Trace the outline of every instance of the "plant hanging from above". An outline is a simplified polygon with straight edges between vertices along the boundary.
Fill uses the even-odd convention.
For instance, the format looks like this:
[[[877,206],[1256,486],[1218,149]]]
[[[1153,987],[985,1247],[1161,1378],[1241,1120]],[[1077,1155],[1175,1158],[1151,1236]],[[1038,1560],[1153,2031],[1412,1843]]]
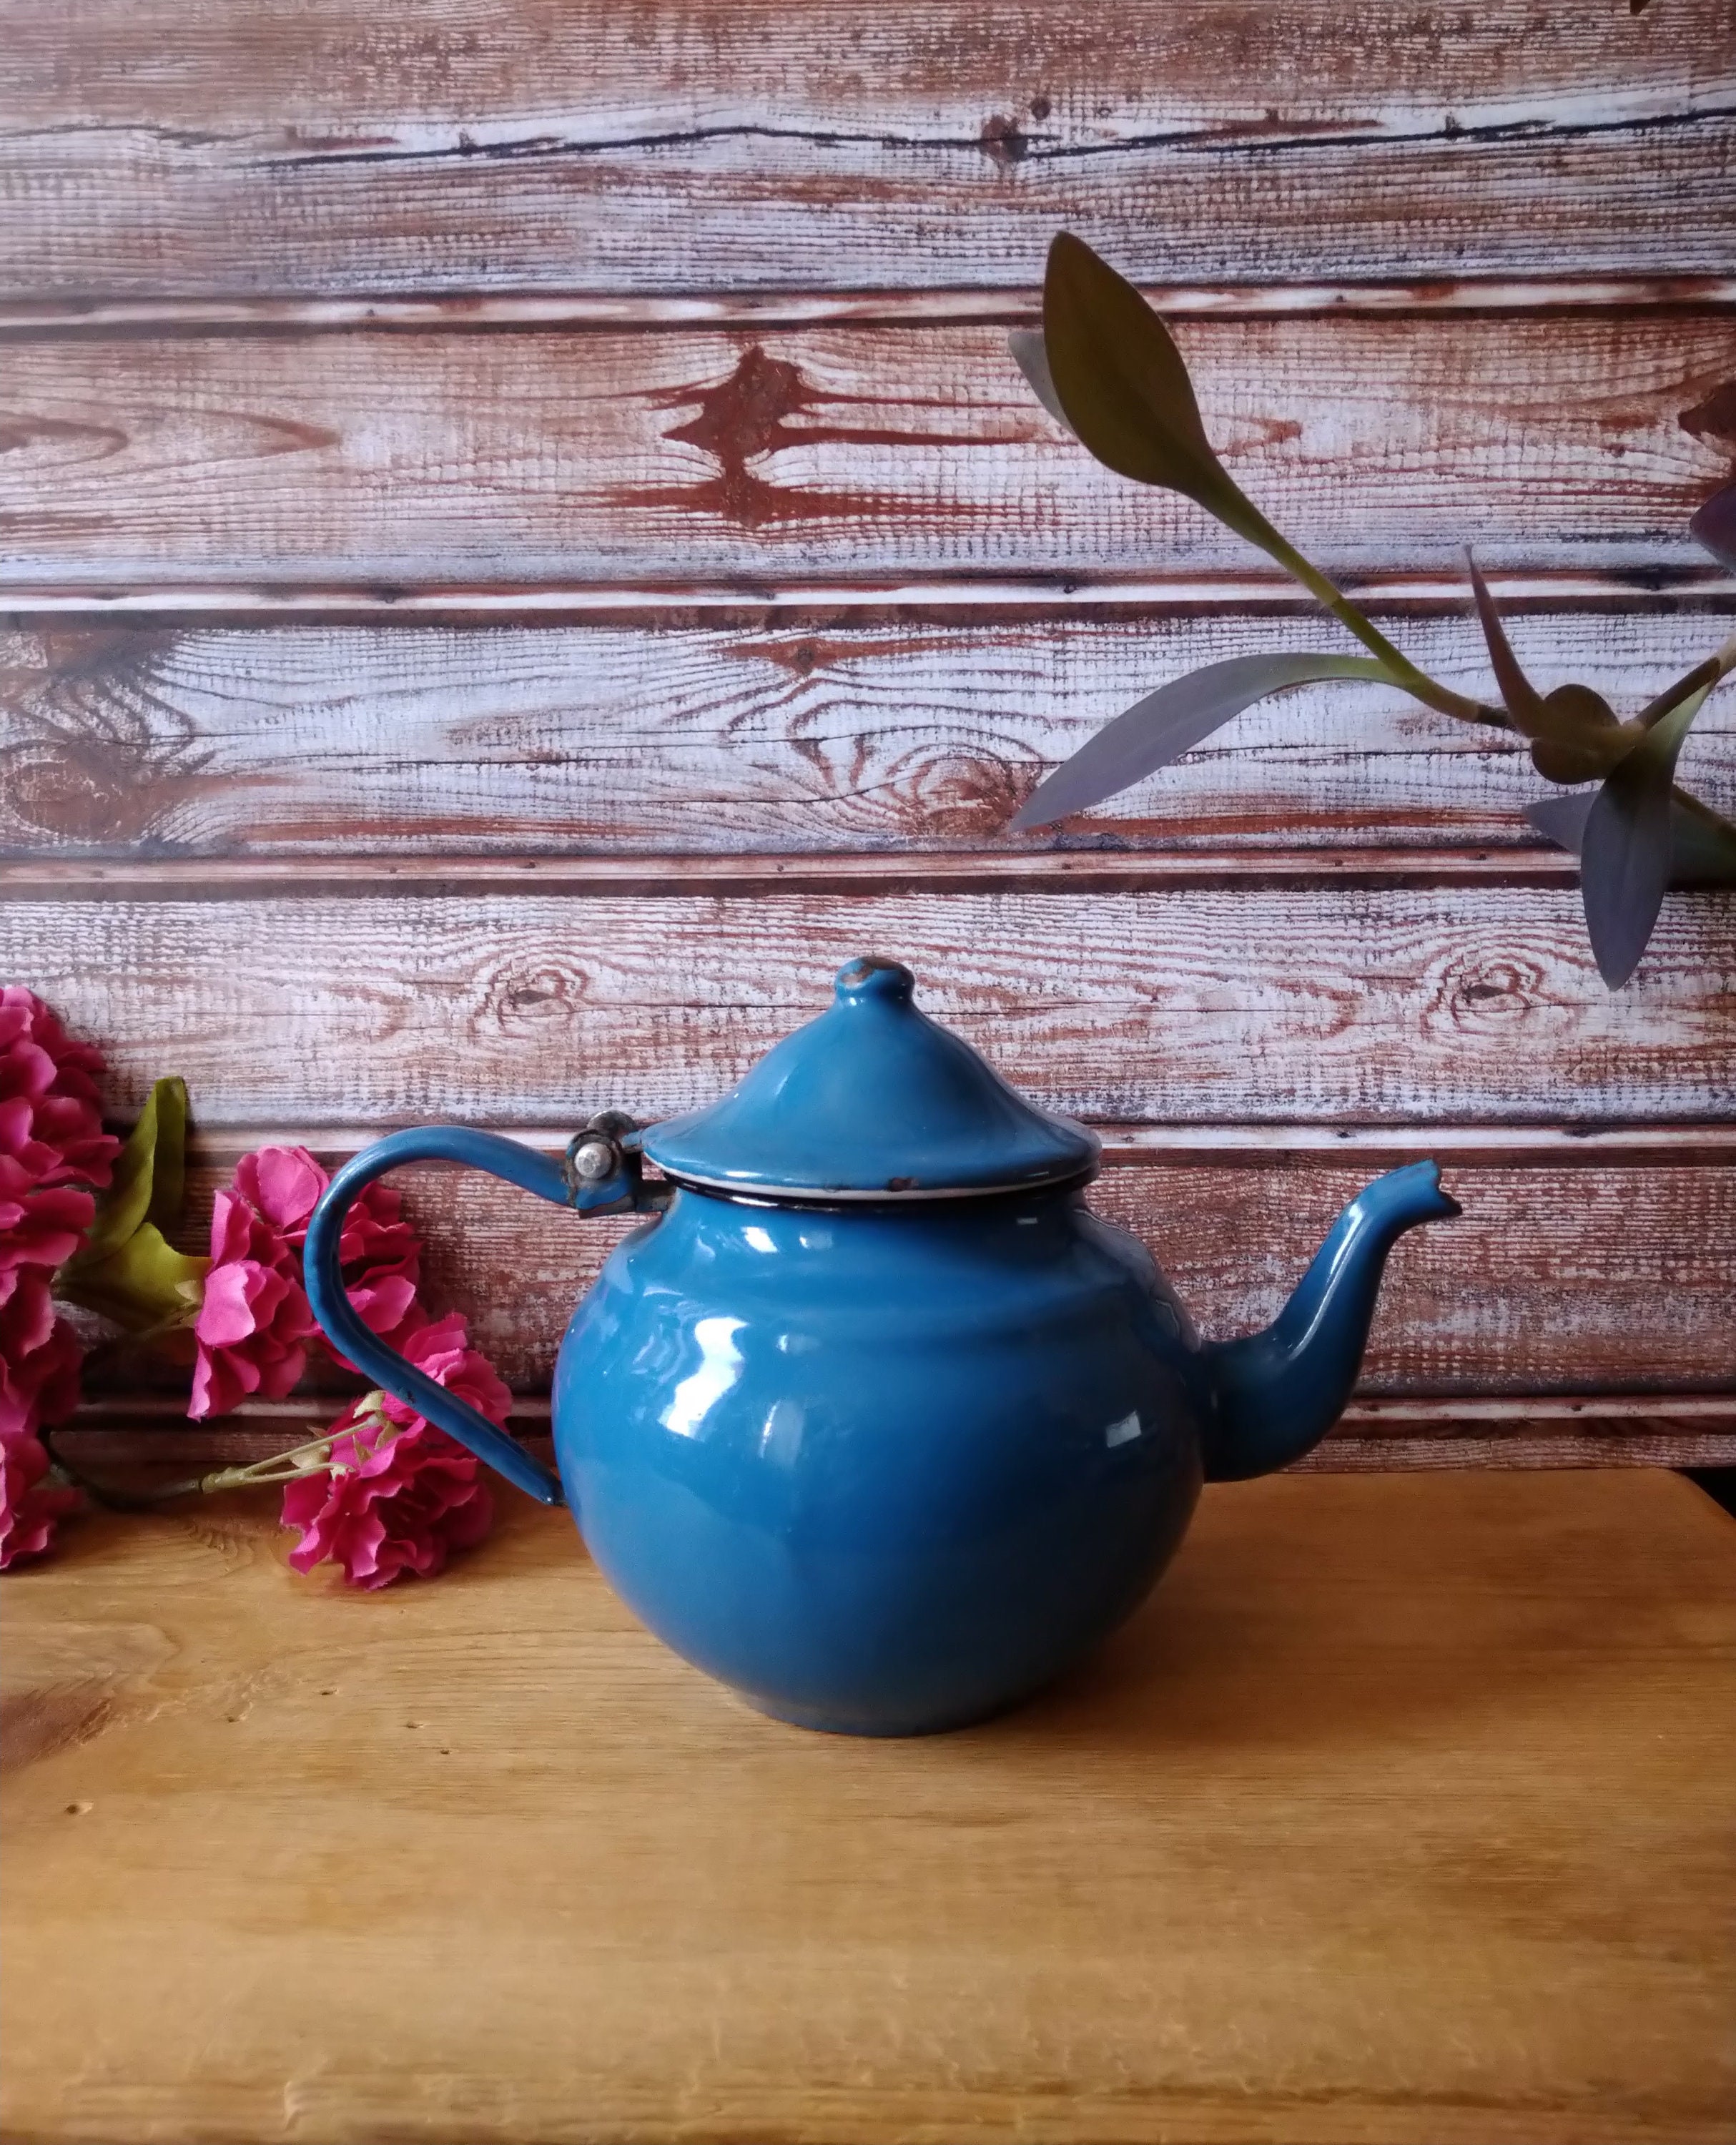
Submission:
[[[1577,794],[1540,802],[1527,814],[1541,834],[1580,855],[1582,895],[1592,948],[1604,983],[1618,989],[1635,971],[1669,885],[1736,884],[1736,826],[1674,783],[1675,762],[1689,729],[1712,689],[1736,664],[1736,635],[1666,688],[1645,708],[1624,721],[1591,687],[1569,682],[1540,694],[1521,670],[1475,560],[1472,586],[1501,699],[1495,706],[1451,691],[1418,668],[1323,573],[1289,543],[1231,478],[1207,439],[1186,364],[1165,326],[1136,290],[1076,236],[1059,234],[1048,253],[1042,329],[1013,331],[1012,353],[1043,406],[1107,467],[1137,481],[1179,491],[1267,555],[1318,598],[1367,653],[1361,655],[1282,653],[1221,660],[1168,682],[1111,721],[1039,786],[1011,823],[1015,830],[1044,825],[1102,801],[1182,755],[1253,702],[1301,683],[1346,679],[1389,683],[1448,717],[1515,730],[1526,739],[1538,773]],[[1736,486],[1709,500],[1693,522],[1694,533],[1718,557],[1736,565]]]

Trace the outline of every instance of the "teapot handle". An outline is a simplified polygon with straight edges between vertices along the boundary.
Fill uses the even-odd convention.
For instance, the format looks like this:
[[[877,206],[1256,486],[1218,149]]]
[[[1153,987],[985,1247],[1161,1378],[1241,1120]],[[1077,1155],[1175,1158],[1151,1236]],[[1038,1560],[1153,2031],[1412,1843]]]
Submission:
[[[620,1211],[639,1204],[639,1162],[633,1121],[619,1112],[605,1112],[575,1137],[560,1162],[501,1135],[455,1127],[430,1127],[390,1134],[354,1157],[336,1173],[311,1219],[304,1246],[304,1272],[311,1306],[322,1329],[348,1360],[533,1497],[552,1506],[566,1501],[559,1477],[464,1398],[440,1385],[368,1328],[350,1302],[341,1277],[340,1249],[344,1223],[352,1204],[366,1186],[400,1164],[437,1159],[474,1167],[579,1212]]]

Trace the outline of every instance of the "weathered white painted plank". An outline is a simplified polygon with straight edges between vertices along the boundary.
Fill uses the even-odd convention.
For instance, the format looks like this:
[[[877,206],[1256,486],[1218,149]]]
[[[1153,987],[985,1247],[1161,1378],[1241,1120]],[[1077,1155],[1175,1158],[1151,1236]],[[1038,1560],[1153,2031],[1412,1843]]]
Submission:
[[[1106,1167],[1311,1167],[1335,1157],[1342,1166],[1373,1174],[1415,1158],[1424,1151],[1452,1167],[1549,1168],[1736,1167],[1736,1122],[1635,1123],[1609,1127],[1528,1123],[1430,1124],[1424,1133],[1403,1126],[1302,1123],[1132,1124],[1097,1121]],[[240,1156],[262,1143],[263,1133],[206,1122],[194,1126],[190,1150],[192,1165],[226,1178]],[[270,1138],[342,1161],[377,1135],[358,1127],[291,1126],[271,1127]],[[570,1127],[517,1124],[504,1129],[515,1141],[559,1155],[570,1136]]]
[[[1462,1220],[1404,1238],[1391,1260],[1360,1388],[1366,1396],[1736,1392],[1736,1167],[1503,1166],[1456,1162],[1446,1154],[1445,1182],[1465,1209]],[[1260,1164],[1208,1159],[1107,1169],[1088,1195],[1092,1208],[1149,1242],[1204,1331],[1216,1336],[1252,1330],[1273,1318],[1341,1206],[1385,1165],[1300,1154]],[[545,1391],[560,1341],[575,1301],[629,1223],[582,1221],[475,1173],[419,1168],[394,1177],[426,1244],[425,1296],[435,1307],[465,1311],[474,1338],[517,1391]],[[204,1249],[211,1193],[233,1168],[204,1165],[192,1177],[187,1243]],[[134,1357],[113,1357],[92,1391],[124,1391],[137,1386],[142,1367]],[[1428,1132],[1405,1138],[1405,1159],[1435,1152]],[[341,1156],[316,1135],[315,1147],[333,1167]]]
[[[0,636],[0,853],[17,856],[435,856],[922,853],[1047,845],[1002,834],[1007,817],[1045,773],[1142,692],[1202,664],[1269,649],[1339,646],[1338,629],[1313,616],[1091,617],[1058,611],[1035,617],[550,628],[546,630],[36,630]],[[1358,849],[1533,845],[1524,804],[1549,794],[1516,739],[1437,716],[1388,689],[1344,684],[1304,688],[1248,710],[1180,764],[1064,829],[1159,851],[1348,845]],[[1512,635],[1540,685],[1583,679],[1623,709],[1640,705],[1736,624],[1727,607],[1660,615],[1562,613],[1515,619]],[[1443,681],[1474,697],[1494,691],[1480,634],[1467,619],[1388,621],[1405,648]],[[1736,691],[1712,700],[1691,734],[1682,774],[1709,803],[1736,810]]]
[[[1585,267],[1728,268],[1735,64],[1720,0],[1588,8],[1558,0],[1490,0],[1471,14],[1430,3],[1126,0],[1113,8],[819,0],[684,0],[652,9],[430,0],[408,16],[379,0],[314,0],[272,11],[239,0],[11,0],[0,87],[0,203],[9,215],[4,278],[13,291],[498,290],[565,285],[653,293],[719,287],[1031,283],[1052,228],[1067,223],[1147,276],[1316,278]]]
[[[995,328],[881,329],[841,326],[764,333],[385,335],[19,342],[10,349],[0,401],[7,488],[0,508],[0,601],[58,587],[195,580],[229,587],[501,581],[704,586],[751,601],[763,590],[858,577],[1030,577],[1033,590],[1103,570],[1183,575],[1246,570],[1258,560],[1186,500],[1127,483],[1099,467],[1034,404]],[[1195,321],[1179,326],[1211,431],[1240,480],[1293,539],[1336,567],[1460,571],[1467,537],[1491,566],[1669,570],[1701,562],[1684,524],[1727,473],[1736,326],[1704,314],[1628,317]]]
[[[779,1036],[824,1005],[833,968],[868,950],[907,958],[925,983],[925,1002],[1043,1100],[1077,1114],[1117,1120],[1389,1122],[1496,1119],[1549,1123],[1729,1117],[1736,1099],[1736,904],[1728,894],[1672,895],[1635,983],[1613,995],[1597,979],[1571,888],[1290,886],[1109,894],[898,893],[873,898],[390,897],[0,903],[0,973],[29,983],[108,1051],[124,1097],[166,1071],[186,1073],[208,1119],[233,1125],[406,1121],[439,1116],[506,1124],[571,1122],[609,1104],[647,1117],[698,1104],[738,1077]]]

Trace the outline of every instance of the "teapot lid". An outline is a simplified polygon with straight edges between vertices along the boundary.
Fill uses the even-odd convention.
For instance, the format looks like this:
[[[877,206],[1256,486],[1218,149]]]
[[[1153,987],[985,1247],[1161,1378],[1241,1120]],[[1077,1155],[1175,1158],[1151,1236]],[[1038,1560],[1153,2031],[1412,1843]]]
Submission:
[[[885,1202],[983,1195],[1082,1180],[1095,1172],[1101,1143],[1087,1128],[1027,1103],[968,1044],[916,1008],[913,973],[895,961],[864,957],[838,971],[832,1007],[776,1045],[724,1097],[705,1108],[649,1127],[641,1137],[642,1152],[669,1176],[697,1187],[778,1201]]]

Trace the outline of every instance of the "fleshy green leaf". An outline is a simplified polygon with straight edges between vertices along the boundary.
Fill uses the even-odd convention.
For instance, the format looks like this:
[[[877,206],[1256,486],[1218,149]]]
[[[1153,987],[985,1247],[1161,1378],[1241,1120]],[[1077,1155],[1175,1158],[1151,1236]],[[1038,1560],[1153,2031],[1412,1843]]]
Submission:
[[[1578,857],[1581,849],[1585,820],[1594,799],[1594,792],[1584,791],[1568,795],[1549,797],[1525,805],[1524,813],[1528,821],[1550,842]]]
[[[1709,689],[1703,688],[1664,715],[1605,779],[1587,814],[1581,844],[1581,892],[1589,933],[1600,974],[1609,988],[1619,989],[1631,978],[1649,939],[1669,879],[1672,844],[1672,791],[1676,757]]]
[[[1671,883],[1673,887],[1736,886],[1736,826],[1678,788],[1673,800],[1671,829]]]
[[[157,1132],[151,1197],[146,1218],[160,1230],[167,1231],[180,1222],[185,1203],[186,1148],[189,1111],[188,1091],[184,1077],[172,1075],[154,1082],[151,1099],[156,1107]]]
[[[1689,524],[1689,531],[1710,555],[1728,568],[1736,570],[1736,483],[1714,494],[1693,516]]]
[[[1637,726],[1622,724],[1606,700],[1589,687],[1568,682],[1544,694],[1541,705],[1541,730],[1530,747],[1533,764],[1545,778],[1564,784],[1577,784],[1604,774],[1639,740]]]
[[[1525,735],[1536,735],[1543,719],[1543,700],[1526,676],[1512,649],[1495,602],[1473,555],[1466,555],[1475,604],[1504,705]]]
[[[1050,371],[1042,331],[1037,329],[1014,329],[1008,333],[1009,349],[1034,395],[1051,416],[1067,430],[1072,430],[1059,400]]]
[[[1403,689],[1442,711],[1477,719],[1485,713],[1476,704],[1445,690],[1418,670],[1331,581],[1281,535],[1231,479],[1208,440],[1185,363],[1165,325],[1136,290],[1079,239],[1063,231],[1052,241],[1046,273],[1041,358],[1028,331],[1014,336],[1013,350],[1035,391],[1098,460],[1125,477],[1181,492],[1271,558],[1316,595]]]
[[[1288,687],[1321,679],[1353,679],[1390,682],[1389,671],[1372,659],[1306,654],[1277,654],[1230,658],[1171,680],[1114,718],[1041,784],[1010,824],[1015,832],[1047,824],[1100,802],[1181,755],[1249,704]]]
[[[1106,465],[1137,481],[1174,490],[1195,500],[1232,530],[1288,563],[1289,549],[1227,475],[1206,436],[1186,365],[1163,322],[1137,291],[1081,240],[1063,231],[1051,242],[1045,281],[1042,341],[1049,376],[1061,416],[1091,452]]]
[[[1736,827],[1677,787],[1672,799],[1670,832],[1670,888],[1678,888],[1736,885]],[[1595,799],[1595,791],[1585,790],[1570,794],[1549,797],[1526,806],[1525,817],[1545,838],[1577,857],[1581,852],[1585,823]]]
[[[92,1259],[82,1256],[61,1270],[54,1282],[57,1294],[107,1316],[131,1333],[148,1334],[187,1326],[200,1308],[209,1260],[182,1253],[171,1247],[154,1223],[145,1222],[107,1255]]]
[[[1468,560],[1475,603],[1504,705],[1515,729],[1530,741],[1532,762],[1540,774],[1560,784],[1576,784],[1606,774],[1640,739],[1639,725],[1621,725],[1606,701],[1590,687],[1569,683],[1540,696],[1525,675],[1512,649],[1494,600],[1473,556]]]
[[[1683,674],[1654,698],[1635,719],[1637,727],[1646,731],[1653,729],[1692,694],[1699,692],[1703,698],[1716,685],[1724,673],[1724,666],[1717,655],[1709,657]]]
[[[56,1293],[107,1316],[130,1331],[143,1333],[184,1325],[198,1308],[208,1262],[174,1251],[163,1232],[178,1222],[184,1200],[187,1094],[184,1080],[171,1076],[155,1083],[117,1162],[108,1190],[98,1197],[93,1222],[78,1252],[57,1272]]]
[[[147,1220],[171,1227],[179,1217],[184,1195],[184,1161],[187,1103],[186,1082],[177,1076],[157,1081],[116,1164],[107,1191],[97,1195],[94,1220],[77,1259],[100,1257],[118,1247]]]

